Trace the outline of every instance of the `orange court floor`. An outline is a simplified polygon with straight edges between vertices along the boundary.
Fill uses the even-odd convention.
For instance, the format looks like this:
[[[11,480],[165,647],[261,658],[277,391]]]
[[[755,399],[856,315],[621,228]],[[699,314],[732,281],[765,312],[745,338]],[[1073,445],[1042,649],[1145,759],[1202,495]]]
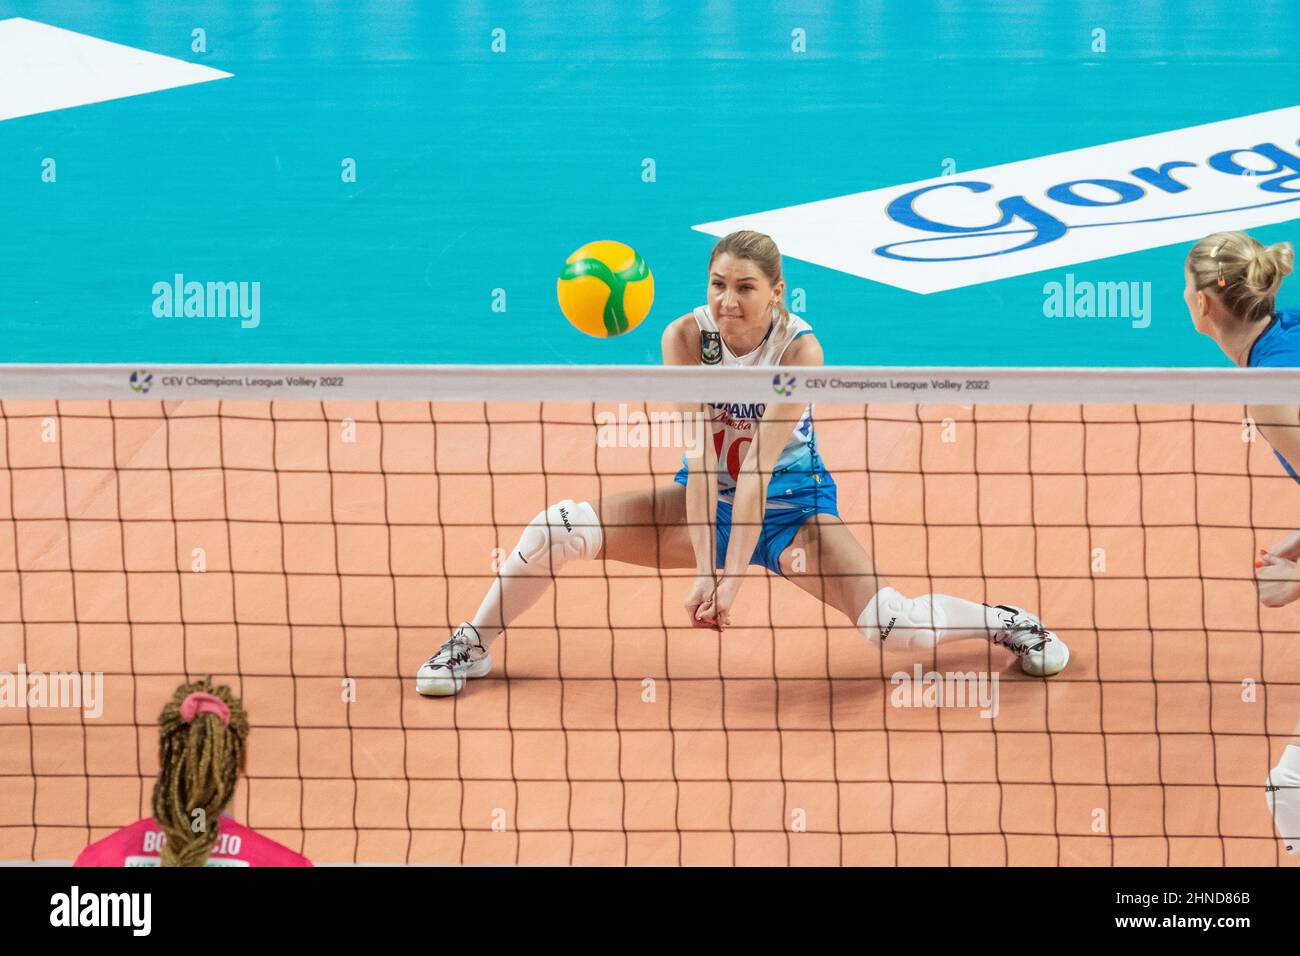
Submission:
[[[131,402],[0,402],[0,671],[103,673],[102,715],[74,708],[0,707],[0,861],[70,861],[87,843],[147,814],[157,761],[156,716],[179,681],[211,674],[241,693],[252,723],[246,774],[229,813],[320,863],[927,865],[1294,865],[1274,836],[1262,785],[1300,717],[1300,610],[1261,608],[1252,579],[1252,555],[1300,525],[1300,490],[1243,423],[1241,406],[817,406],[818,447],[838,486],[840,514],[895,586],[908,595],[937,592],[1033,609],[1072,649],[1068,669],[1047,681],[1023,676],[1011,655],[982,641],[955,642],[923,655],[867,643],[842,615],[759,568],[752,568],[726,633],[689,628],[682,602],[692,574],[596,561],[569,565],[553,590],[494,646],[495,670],[453,699],[424,699],[414,692],[415,670],[480,603],[501,554],[546,504],[671,483],[682,449],[613,440],[598,416],[672,406],[514,403]],[[920,662],[923,672],[998,674],[998,708],[899,706],[895,687]]]

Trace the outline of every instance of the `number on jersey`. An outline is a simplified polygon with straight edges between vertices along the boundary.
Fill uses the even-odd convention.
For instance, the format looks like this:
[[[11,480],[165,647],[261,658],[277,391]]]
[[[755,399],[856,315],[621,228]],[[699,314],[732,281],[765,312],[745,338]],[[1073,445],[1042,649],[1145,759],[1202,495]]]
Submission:
[[[752,442],[752,438],[747,436],[738,436],[732,440],[724,455],[723,443],[727,434],[727,429],[715,431],[713,436],[716,453],[720,462],[724,462],[728,472],[733,481],[737,481],[740,467],[747,446]]]

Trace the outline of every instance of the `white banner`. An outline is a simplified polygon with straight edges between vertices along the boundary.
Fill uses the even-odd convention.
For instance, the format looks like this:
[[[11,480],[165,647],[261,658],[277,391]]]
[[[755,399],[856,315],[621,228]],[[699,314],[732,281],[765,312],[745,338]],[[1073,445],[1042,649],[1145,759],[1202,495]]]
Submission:
[[[0,19],[0,121],[231,77],[229,73],[22,18]]]
[[[633,366],[379,366],[163,365],[141,368],[117,365],[0,365],[0,402],[26,399],[279,400],[399,400],[477,402],[542,401],[567,402],[838,402],[842,403],[1067,404],[1294,404],[1300,401],[1300,369],[992,368],[785,367],[748,368]]]
[[[770,234],[787,256],[920,293],[942,291],[1181,242],[1189,243],[1215,231],[1243,229],[1300,218],[1300,107],[1289,108],[1086,148],[697,225],[694,229],[718,237],[747,228]]]

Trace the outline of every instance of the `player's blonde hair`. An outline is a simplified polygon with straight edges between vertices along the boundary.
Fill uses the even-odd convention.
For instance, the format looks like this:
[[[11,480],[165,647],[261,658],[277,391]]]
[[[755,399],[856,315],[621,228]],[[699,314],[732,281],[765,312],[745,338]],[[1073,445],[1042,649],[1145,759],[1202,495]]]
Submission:
[[[217,839],[220,815],[234,797],[250,724],[241,702],[226,685],[213,687],[210,676],[202,681],[180,685],[160,715],[160,772],[154,788],[152,800],[154,818],[166,835],[161,854],[161,866],[203,867]]]
[[[1196,289],[1218,298],[1231,315],[1244,321],[1253,322],[1271,317],[1274,311],[1276,294],[1284,278],[1293,271],[1294,255],[1292,244],[1285,242],[1266,247],[1245,232],[1235,231],[1214,233],[1197,242],[1190,251],[1187,262]]]
[[[783,279],[781,254],[775,242],[770,236],[756,231],[742,230],[727,235],[716,244],[709,259],[710,270],[719,255],[727,253],[738,259],[744,259],[754,262],[773,286]],[[773,304],[773,338],[778,338],[789,330],[793,320],[784,302],[783,292]]]

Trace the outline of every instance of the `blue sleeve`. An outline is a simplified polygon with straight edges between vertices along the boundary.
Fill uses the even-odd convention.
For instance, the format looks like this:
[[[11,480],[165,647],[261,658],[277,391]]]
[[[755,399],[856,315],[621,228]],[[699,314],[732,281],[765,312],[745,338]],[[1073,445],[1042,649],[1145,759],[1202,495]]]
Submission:
[[[1274,453],[1277,459],[1289,476],[1300,484],[1300,477],[1285,458],[1278,452],[1274,448]]]
[[[1251,367],[1295,368],[1300,367],[1300,341],[1291,342],[1285,340],[1257,351],[1252,357]]]
[[[1250,367],[1292,368],[1300,367],[1300,311],[1289,309],[1279,313],[1268,330],[1256,341],[1250,356]]]

